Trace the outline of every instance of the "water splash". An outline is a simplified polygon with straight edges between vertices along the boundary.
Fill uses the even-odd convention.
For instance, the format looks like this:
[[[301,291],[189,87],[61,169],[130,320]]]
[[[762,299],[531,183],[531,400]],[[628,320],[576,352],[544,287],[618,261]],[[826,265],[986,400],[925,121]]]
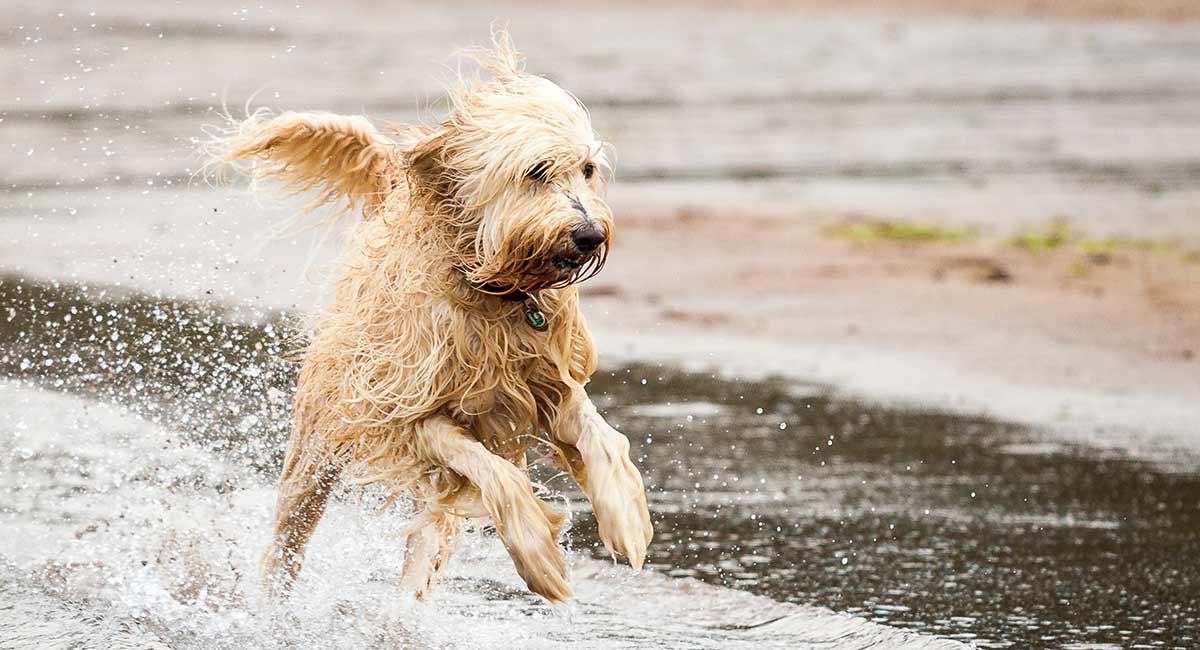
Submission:
[[[3,480],[7,533],[0,543],[0,606],[17,615],[0,623],[0,643],[47,647],[64,640],[86,646],[156,648],[412,647],[419,648],[527,647],[861,648],[879,644],[899,648],[956,647],[951,643],[915,636],[823,609],[788,605],[757,596],[650,573],[635,575],[627,569],[577,555],[571,559],[577,598],[568,606],[554,608],[525,590],[497,540],[481,530],[469,535],[441,592],[429,602],[417,603],[395,589],[402,562],[403,511],[361,494],[342,494],[313,539],[307,565],[291,599],[282,604],[265,601],[258,590],[254,566],[270,522],[273,489],[261,476],[116,407],[9,383],[0,386],[0,409],[19,415],[4,432]]]

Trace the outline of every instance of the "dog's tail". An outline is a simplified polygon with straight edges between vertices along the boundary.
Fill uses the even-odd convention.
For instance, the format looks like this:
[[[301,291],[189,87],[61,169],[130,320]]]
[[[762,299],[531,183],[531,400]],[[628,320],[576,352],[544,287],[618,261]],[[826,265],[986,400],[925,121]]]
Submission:
[[[316,194],[305,208],[305,212],[327,205],[334,205],[338,217],[362,207],[365,215],[379,205],[401,175],[398,146],[363,117],[314,112],[308,113],[286,112],[276,115],[260,108],[241,122],[226,115],[226,126],[208,129],[209,139],[202,147],[206,159],[205,174],[227,164],[251,177],[254,182],[272,182],[286,195]]]

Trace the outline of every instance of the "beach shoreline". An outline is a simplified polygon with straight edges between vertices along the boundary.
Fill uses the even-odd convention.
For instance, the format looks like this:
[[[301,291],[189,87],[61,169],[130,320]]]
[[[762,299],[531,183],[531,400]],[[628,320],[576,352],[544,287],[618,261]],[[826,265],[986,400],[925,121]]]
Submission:
[[[734,209],[639,211],[629,206],[618,212],[616,245],[605,270],[581,287],[582,301],[605,367],[632,362],[664,363],[747,378],[777,376],[825,385],[851,397],[992,417],[1042,427],[1055,436],[1152,459],[1191,462],[1200,451],[1200,291],[1200,264],[1192,260],[1188,240],[1170,244],[1092,237],[1061,224],[1065,239],[1049,250],[1032,250],[1009,234],[855,216],[745,213]],[[85,248],[106,249],[104,242],[70,241],[42,223],[40,240],[53,243],[41,255],[0,265],[5,271],[44,279],[115,286],[162,296],[214,302],[250,318],[264,309],[311,313],[322,303],[324,279],[335,266],[340,237],[321,231],[275,238],[255,215],[232,210],[173,235],[186,241],[218,225],[230,234],[210,250],[147,249],[142,255],[89,259]],[[862,240],[862,230],[883,224],[931,231],[950,240]],[[1020,236],[1047,237],[1045,229]],[[223,192],[241,202],[249,196]],[[119,240],[141,235],[124,231]]]
[[[583,288],[584,304],[601,339],[627,357],[650,356],[749,374],[782,374],[801,380],[824,382],[868,398],[894,399],[1065,430],[1086,442],[1152,445],[1151,437],[1195,448],[1200,420],[1200,266],[1183,251],[1071,235],[1051,250],[1030,250],[1015,234],[967,236],[961,241],[853,241],[835,233],[850,224],[881,223],[840,217],[781,220],[744,214],[688,210],[639,220],[626,215],[609,268]]]

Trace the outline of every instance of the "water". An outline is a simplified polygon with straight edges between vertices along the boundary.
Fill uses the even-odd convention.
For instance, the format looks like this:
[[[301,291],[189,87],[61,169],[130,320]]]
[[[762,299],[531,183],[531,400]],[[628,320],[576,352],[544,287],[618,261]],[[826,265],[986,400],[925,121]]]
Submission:
[[[857,648],[881,642],[914,648],[942,648],[936,641],[911,637],[825,610],[791,607],[762,598],[651,575],[638,576],[598,561],[575,557],[572,570],[578,596],[569,607],[554,609],[523,590],[497,540],[475,534],[467,539],[444,588],[432,602],[417,604],[395,591],[402,560],[402,514],[385,509],[369,496],[342,495],[313,541],[310,559],[293,598],[284,605],[265,604],[255,588],[254,564],[270,522],[273,491],[260,475],[119,410],[67,395],[40,392],[8,383],[0,394],[4,410],[14,415],[6,426],[3,491],[6,536],[0,546],[0,647],[261,648],[312,647],[374,648],[551,647],[814,647]]]
[[[253,560],[264,542],[293,368],[278,356],[293,346],[294,330],[286,313],[231,316],[222,309],[102,288],[50,284],[10,277],[0,282],[0,341],[4,421],[0,605],[45,621],[44,629],[0,627],[0,641],[18,647],[15,634],[118,640],[133,647],[148,638],[172,647],[323,645],[444,647],[518,645],[718,647],[924,647],[939,644],[932,636],[899,636],[904,629],[989,647],[1192,647],[1200,629],[1200,572],[1190,559],[1200,552],[1200,477],[1191,466],[1153,464],[1056,443],[1033,431],[986,420],[860,404],[833,396],[826,388],[778,380],[747,382],[645,364],[600,372],[590,388],[610,420],[629,434],[648,485],[657,534],[649,554],[650,573],[637,576],[606,561],[585,505],[564,479],[543,468],[542,477],[574,511],[570,534],[576,602],[554,610],[525,593],[494,537],[478,530],[455,559],[445,593],[430,604],[411,604],[391,585],[400,568],[402,508],[385,509],[371,494],[345,490],[320,528],[296,598],[280,610],[259,601]]]
[[[608,414],[627,431],[648,434],[637,447],[651,483],[664,492],[656,502],[662,532],[653,549],[654,566],[671,575],[690,576],[792,602],[820,604],[898,626],[973,641],[984,647],[1060,647],[1067,643],[1156,644],[1189,648],[1200,639],[1200,568],[1188,559],[1200,552],[1200,479],[1192,468],[1182,472],[1045,441],[1036,432],[992,422],[917,411],[897,411],[796,391],[791,384],[734,382],[652,367],[634,367],[607,374],[595,383],[614,400]],[[638,415],[637,403],[675,403],[681,410],[674,416]],[[705,405],[686,416],[689,401],[723,405],[719,411]]]
[[[650,572],[642,575],[574,552],[571,569],[578,596],[569,607],[555,609],[526,593],[497,540],[485,530],[472,534],[456,557],[446,587],[433,602],[418,605],[397,592],[394,585],[402,564],[404,511],[367,492],[344,490],[317,532],[296,596],[280,607],[261,601],[253,569],[271,520],[272,486],[287,415],[278,411],[294,379],[292,366],[275,358],[285,346],[287,321],[275,313],[252,325],[223,320],[223,310],[94,288],[50,285],[9,277],[0,282],[1,304],[6,305],[0,363],[9,379],[0,384],[0,410],[5,411],[0,498],[6,533],[0,545],[0,646],[65,647],[73,642],[100,647],[244,648],[249,647],[520,647],[805,647],[860,648],[879,643],[908,648],[955,647],[824,609],[797,606]]]
[[[191,141],[224,100],[236,109],[253,96],[257,106],[365,113],[378,120],[419,121],[437,116],[450,51],[483,42],[493,19],[507,20],[533,71],[562,83],[590,106],[600,135],[616,144],[618,159],[617,207],[645,208],[649,203],[709,207],[779,203],[806,211],[849,211],[1000,226],[1068,217],[1088,231],[1200,237],[1192,208],[1200,194],[1200,28],[1192,24],[946,19],[863,14],[854,16],[676,6],[389,3],[344,3],[334,6],[216,1],[193,6],[116,0],[97,7],[84,2],[3,3],[6,25],[0,36],[0,74],[11,91],[0,100],[0,125],[10,146],[0,148],[8,196],[1,213],[82,216],[137,207],[143,217],[178,195],[197,163]]]

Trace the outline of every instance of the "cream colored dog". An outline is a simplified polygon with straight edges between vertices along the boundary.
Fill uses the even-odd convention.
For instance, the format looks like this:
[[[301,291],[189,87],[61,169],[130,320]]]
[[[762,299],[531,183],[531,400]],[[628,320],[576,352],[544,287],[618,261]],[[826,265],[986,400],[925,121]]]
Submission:
[[[652,531],[642,480],[628,453],[628,440],[604,421],[583,388],[596,365],[596,353],[580,309],[576,284],[602,267],[612,234],[611,212],[602,197],[608,161],[581,102],[550,81],[526,73],[506,34],[499,32],[492,50],[471,55],[492,75],[490,80],[461,81],[452,89],[450,117],[435,127],[401,127],[386,135],[363,118],[320,113],[290,113],[250,118],[220,140],[221,156],[253,176],[361,213],[340,264],[333,303],[323,313],[299,374],[295,405],[295,428],[288,444],[279,491],[274,539],[261,560],[264,578],[271,591],[284,594],[301,568],[305,545],[323,512],[330,490],[340,474],[384,485],[391,495],[411,494],[419,511],[407,540],[403,583],[420,597],[428,593],[452,553],[462,517],[489,516],[528,588],[554,602],[571,597],[565,555],[557,540],[564,518],[536,496],[526,470],[526,452],[539,440],[547,443],[593,504],[603,544],[641,568]]]

